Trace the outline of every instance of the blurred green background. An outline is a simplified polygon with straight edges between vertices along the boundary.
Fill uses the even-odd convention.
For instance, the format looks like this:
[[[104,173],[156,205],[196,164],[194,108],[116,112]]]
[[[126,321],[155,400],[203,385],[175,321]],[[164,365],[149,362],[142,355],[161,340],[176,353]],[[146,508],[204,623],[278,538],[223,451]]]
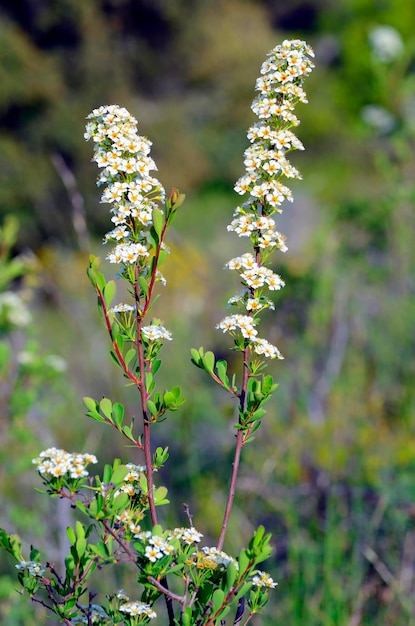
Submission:
[[[156,313],[174,333],[175,341],[165,348],[162,381],[182,387],[188,403],[155,431],[156,444],[170,447],[171,458],[161,480],[168,485],[173,505],[161,514],[166,524],[186,523],[182,502],[189,503],[197,527],[214,543],[221,522],[233,445],[233,406],[190,364],[189,348],[201,345],[231,359],[227,343],[214,329],[237,285],[222,267],[228,259],[244,251],[240,239],[225,231],[239,198],[231,188],[242,172],[255,81],[266,52],[286,38],[305,38],[316,51],[316,68],[305,84],[310,104],[297,108],[302,124],[296,131],[307,150],[291,157],[304,179],[292,185],[295,201],[284,209],[280,229],[288,235],[289,252],[275,256],[275,268],[288,286],[275,296],[276,311],[266,317],[266,335],[286,356],[269,368],[280,384],[254,444],[245,448],[236,504],[225,550],[234,552],[260,522],[273,534],[274,555],[267,568],[279,584],[267,613],[254,623],[318,626],[415,625],[415,384],[414,300],[415,238],[415,11],[408,0],[58,0],[3,0],[0,9],[0,219],[14,215],[21,225],[10,256],[24,258],[27,268],[6,287],[20,290],[31,309],[32,323],[23,330],[2,326],[0,445],[1,525],[43,548],[50,545],[58,562],[66,548],[64,530],[73,513],[32,491],[39,484],[29,460],[47,445],[95,453],[104,464],[116,455],[127,461],[131,452],[108,430],[84,417],[82,395],[124,402],[130,415],[138,412],[136,398],[107,357],[108,343],[85,272],[89,252],[106,255],[100,241],[110,227],[108,206],[100,205],[91,145],[83,140],[85,116],[100,104],[120,103],[139,119],[139,131],[151,139],[159,177],[168,191],[174,185],[187,195],[170,235],[171,254],[164,268],[168,281]],[[0,619],[8,626],[46,623],[46,615],[14,593],[13,564],[0,555]],[[374,47],[373,32],[379,25],[392,27],[399,43],[396,49]],[[31,352],[30,368],[14,356],[24,350]],[[129,586],[128,572],[108,584]]]

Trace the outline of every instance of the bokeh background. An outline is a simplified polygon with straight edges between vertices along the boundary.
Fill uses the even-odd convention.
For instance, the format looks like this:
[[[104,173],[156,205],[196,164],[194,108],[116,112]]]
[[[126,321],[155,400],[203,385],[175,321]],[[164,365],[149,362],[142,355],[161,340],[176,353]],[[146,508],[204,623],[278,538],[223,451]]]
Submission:
[[[280,229],[288,235],[289,252],[275,256],[275,268],[288,286],[275,296],[276,311],[266,318],[266,335],[287,357],[269,368],[280,384],[254,444],[245,448],[236,504],[225,550],[235,552],[261,522],[273,535],[274,555],[266,567],[279,583],[267,614],[254,622],[263,625],[318,626],[415,625],[415,341],[415,214],[415,11],[408,0],[40,0],[3,0],[0,7],[0,148],[1,290],[19,292],[31,317],[13,324],[0,294],[1,347],[0,354],[0,465],[1,525],[50,552],[58,563],[66,551],[65,528],[74,513],[32,490],[40,485],[30,460],[48,445],[95,453],[104,464],[116,456],[130,461],[130,450],[108,430],[85,417],[81,396],[108,397],[124,403],[130,416],[138,411],[137,400],[107,356],[108,343],[85,272],[89,252],[106,255],[100,243],[110,226],[108,208],[100,203],[90,145],[83,140],[85,116],[100,104],[120,103],[139,119],[139,131],[151,139],[159,177],[166,189],[176,186],[187,196],[170,236],[171,254],[164,268],[168,281],[156,313],[174,333],[175,341],[164,349],[163,384],[180,384],[188,403],[155,431],[156,443],[171,448],[171,459],[160,480],[168,485],[173,505],[160,514],[166,524],[186,523],[182,502],[189,503],[197,528],[213,543],[220,527],[233,446],[233,405],[190,364],[189,348],[203,346],[231,359],[226,340],[213,329],[237,286],[222,265],[241,251],[241,240],[225,230],[238,200],[232,184],[241,175],[255,81],[266,52],[286,38],[305,38],[316,51],[316,68],[305,84],[310,103],[297,109],[302,124],[296,131],[307,150],[291,156],[304,178],[292,185],[295,201],[283,211]],[[2,554],[0,558],[0,621],[7,626],[47,623],[46,614],[17,595],[12,563]],[[103,593],[134,585],[131,573],[114,574],[97,585]]]

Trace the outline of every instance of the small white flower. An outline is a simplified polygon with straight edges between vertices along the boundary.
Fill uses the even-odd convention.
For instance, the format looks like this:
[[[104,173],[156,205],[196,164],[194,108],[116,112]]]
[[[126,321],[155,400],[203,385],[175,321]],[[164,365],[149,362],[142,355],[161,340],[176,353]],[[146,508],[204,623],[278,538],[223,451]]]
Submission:
[[[279,584],[273,580],[271,576],[267,573],[259,570],[257,570],[256,575],[253,577],[252,582],[253,585],[259,587],[275,588]]]
[[[151,609],[150,605],[138,601],[132,602],[132,601],[121,605],[119,608],[120,611],[135,616],[144,615],[149,618],[155,618],[157,615],[155,611]]]
[[[142,328],[142,332],[144,336],[150,341],[157,341],[165,339],[171,341],[173,337],[170,331],[169,331],[163,326],[154,325],[150,325]]]
[[[155,562],[163,557],[163,553],[158,547],[150,545],[147,545],[145,549],[145,555],[150,562]]]
[[[119,303],[110,309],[109,311],[113,313],[120,313],[131,312],[135,311],[135,307],[131,305],[123,303]]]

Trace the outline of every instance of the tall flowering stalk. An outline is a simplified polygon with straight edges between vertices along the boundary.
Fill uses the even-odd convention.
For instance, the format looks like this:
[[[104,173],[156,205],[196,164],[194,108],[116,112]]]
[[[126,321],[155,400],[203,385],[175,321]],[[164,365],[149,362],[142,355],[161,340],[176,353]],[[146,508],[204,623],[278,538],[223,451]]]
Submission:
[[[225,266],[238,274],[243,288],[229,300],[228,304],[239,311],[226,317],[215,327],[233,337],[236,350],[242,353],[243,365],[242,381],[239,388],[231,384],[226,374],[226,364],[223,360],[216,363],[216,374],[213,368],[214,356],[209,352],[207,358],[203,351],[192,351],[194,363],[209,372],[218,383],[239,399],[239,415],[234,460],[227,503],[217,548],[222,549],[235,494],[237,477],[242,447],[248,442],[252,433],[259,427],[265,411],[262,407],[276,388],[271,377],[262,375],[267,359],[284,359],[278,348],[257,334],[261,313],[267,309],[274,309],[274,304],[268,293],[279,290],[285,285],[283,279],[269,267],[271,256],[274,251],[286,252],[285,237],[277,229],[274,217],[282,212],[281,205],[286,200],[293,202],[292,191],[282,182],[287,178],[301,178],[300,173],[291,164],[285,155],[294,150],[304,150],[303,144],[290,129],[300,123],[294,112],[297,102],[307,103],[306,95],[302,87],[304,78],[311,72],[314,66],[311,60],[314,54],[310,46],[300,40],[285,41],[269,52],[261,68],[261,75],[256,82],[256,89],[259,93],[252,103],[252,109],[259,120],[249,128],[247,135],[251,144],[244,152],[246,172],[235,184],[235,192],[248,198],[236,208],[228,230],[249,241],[252,250],[232,259]]]
[[[120,303],[108,309],[108,302],[114,295],[116,285],[112,282],[105,284],[97,272],[97,260],[92,257],[89,271],[89,275],[97,291],[99,301],[114,348],[114,358],[125,374],[139,388],[143,419],[143,442],[135,440],[136,445],[144,450],[147,471],[148,499],[152,525],[158,523],[153,494],[153,464],[150,434],[151,423],[157,421],[167,408],[174,409],[183,401],[176,388],[173,393],[173,401],[166,404],[159,401],[157,407],[150,398],[154,389],[154,377],[161,363],[157,358],[164,341],[173,339],[171,333],[155,319],[148,326],[143,323],[152,303],[154,286],[157,282],[166,283],[158,268],[168,250],[164,243],[165,232],[183,198],[175,190],[165,203],[165,191],[158,179],[149,174],[158,168],[150,155],[152,142],[137,133],[137,121],[126,109],[115,105],[96,108],[88,117],[85,138],[94,140],[96,147],[93,159],[102,170],[97,185],[105,186],[101,198],[101,202],[110,204],[114,227],[105,235],[104,242],[113,246],[106,258],[111,263],[119,266],[119,276],[129,283],[133,304]],[[164,203],[164,208],[160,209],[160,203]]]
[[[98,461],[93,454],[69,453],[56,447],[43,451],[34,462],[50,496],[65,498],[87,518],[89,526],[78,521],[66,531],[71,545],[62,575],[52,562],[40,560],[40,552],[34,548],[25,560],[19,538],[0,529],[0,546],[16,558],[19,580],[27,594],[67,626],[98,624],[102,626],[138,626],[158,617],[154,607],[161,596],[165,600],[169,626],[219,626],[225,623],[244,626],[268,603],[268,591],[278,584],[257,566],[271,555],[270,537],[261,526],[235,559],[222,550],[234,498],[241,452],[266,413],[263,407],[277,386],[270,375],[263,375],[268,359],[283,358],[278,348],[257,334],[262,311],[275,308],[269,293],[283,288],[283,279],[268,266],[274,250],[286,251],[285,237],[276,230],[274,218],[284,200],[292,200],[291,192],[282,182],[283,178],[300,178],[285,156],[289,151],[304,148],[290,129],[299,123],[293,112],[296,102],[307,102],[301,81],[312,70],[312,49],[302,41],[286,41],[268,54],[256,86],[259,94],[251,106],[260,120],[247,131],[251,145],[245,152],[246,174],[239,179],[234,189],[248,199],[236,208],[229,230],[250,241],[250,250],[229,261],[225,267],[238,273],[242,288],[228,303],[238,311],[217,324],[217,329],[230,334],[242,360],[242,375],[239,387],[227,374],[227,362],[202,349],[191,351],[193,363],[204,370],[238,402],[237,436],[228,497],[217,545],[198,547],[204,535],[194,528],[189,511],[189,528],[163,529],[158,523],[156,507],[166,503],[167,488],[153,485],[153,472],[162,467],[168,458],[168,448],[152,450],[151,427],[184,402],[179,387],[156,392],[156,376],[161,364],[159,356],[163,343],[173,338],[160,320],[148,318],[155,296],[156,283],[166,284],[159,268],[168,250],[164,242],[167,230],[184,198],[175,188],[167,199],[161,183],[150,174],[157,168],[150,154],[151,143],[137,132],[137,120],[125,109],[115,105],[99,107],[88,116],[85,138],[95,143],[93,159],[102,170],[97,183],[103,190],[100,201],[110,204],[112,226],[103,243],[110,246],[106,259],[118,268],[118,277],[126,282],[130,301],[113,304],[117,288],[114,280],[107,281],[100,271],[100,259],[91,256],[88,270],[111,343],[111,356],[129,383],[135,385],[141,402],[142,424],[127,423],[123,405],[107,399],[83,398],[89,416],[116,429],[134,448],[144,453],[145,465],[123,464],[117,459],[98,476],[92,477],[85,467]],[[106,594],[106,601],[97,604],[91,580],[94,571],[124,561],[134,566],[141,599],[131,599],[123,589]]]

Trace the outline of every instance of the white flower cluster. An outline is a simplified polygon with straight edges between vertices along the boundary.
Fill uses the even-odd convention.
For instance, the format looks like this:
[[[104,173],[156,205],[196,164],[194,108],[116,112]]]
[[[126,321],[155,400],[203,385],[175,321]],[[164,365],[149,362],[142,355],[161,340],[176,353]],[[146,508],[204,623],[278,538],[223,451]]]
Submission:
[[[160,559],[166,555],[171,555],[174,551],[174,546],[167,541],[160,537],[155,535],[151,535],[148,539],[148,544],[145,549],[145,555],[147,559],[151,562],[155,562]]]
[[[45,569],[45,565],[41,563],[34,561],[22,561],[15,566],[18,570],[22,571],[27,570],[30,575],[34,577],[40,577],[44,575]]]
[[[234,189],[240,195],[249,194],[248,199],[236,209],[228,229],[241,237],[250,238],[255,254],[248,253],[230,260],[225,266],[239,273],[244,290],[229,300],[229,304],[238,306],[247,312],[250,323],[245,320],[247,316],[241,315],[227,317],[217,325],[217,329],[233,333],[239,329],[244,339],[250,340],[249,346],[257,354],[272,358],[283,358],[278,348],[257,337],[254,316],[266,308],[274,308],[272,303],[266,296],[266,290],[275,291],[284,287],[284,280],[263,265],[273,250],[286,251],[285,237],[276,228],[275,220],[271,217],[281,212],[280,205],[286,200],[293,201],[291,190],[281,182],[282,178],[301,178],[298,170],[291,165],[286,156],[291,150],[304,150],[303,145],[289,128],[300,124],[293,112],[297,102],[308,102],[302,86],[303,80],[312,70],[314,66],[311,60],[314,54],[310,46],[300,40],[285,40],[282,44],[275,47],[268,55],[261,68],[261,74],[256,83],[256,89],[259,93],[252,103],[252,109],[259,119],[248,131],[248,138],[251,144],[244,153],[246,173],[236,182]]]
[[[142,492],[142,488],[140,484],[140,479],[145,476],[146,466],[136,465],[132,463],[127,463],[126,466],[129,469],[124,477],[123,483],[120,487],[118,491],[116,491],[114,495],[118,495],[120,493],[125,493],[131,497],[132,497]]]
[[[286,285],[285,284],[281,277],[268,268],[256,262],[255,258],[251,253],[246,253],[240,257],[236,257],[232,259],[225,265],[228,269],[237,270],[240,274],[244,286],[248,287],[248,295],[250,292],[249,287],[252,291],[265,286],[270,290],[279,290]]]
[[[112,263],[130,265],[137,262],[141,263],[150,254],[148,248],[148,230],[153,222],[153,211],[157,206],[157,201],[165,199],[165,192],[159,180],[150,175],[151,170],[157,170],[156,164],[149,155],[152,144],[148,139],[137,134],[137,120],[124,108],[114,105],[98,107],[89,115],[84,136],[86,140],[93,139],[97,146],[93,159],[102,170],[97,185],[107,184],[100,201],[111,203],[112,220],[116,227],[105,236],[105,241],[117,244],[106,258]]]
[[[110,309],[110,312],[114,313],[130,313],[134,311],[135,307],[131,305],[124,303],[119,303]]]
[[[275,588],[279,583],[275,582],[269,574],[263,571],[257,570],[256,574],[252,580],[252,584],[257,587]]]
[[[188,528],[180,527],[181,528],[176,528],[172,530],[169,539],[176,538],[184,542],[185,544],[190,545],[193,543],[199,543],[204,535],[198,531],[193,527]]]
[[[155,162],[149,155],[152,143],[145,137],[137,134],[137,120],[124,108],[117,105],[100,106],[87,116],[85,140],[92,139],[96,145],[93,159],[102,170],[97,185],[106,185],[101,197],[101,202],[110,203],[114,228],[105,235],[104,242],[115,244],[107,258],[110,263],[122,265],[127,274],[132,265],[137,264],[142,277],[149,277],[149,260],[152,246],[150,231],[153,224],[153,211],[158,208],[158,201],[165,202],[165,191],[158,179],[152,176],[150,172],[157,169]],[[172,339],[171,333],[162,327],[157,330],[147,327],[143,331],[145,336],[152,341],[159,339]],[[134,307],[120,302],[109,311],[114,314],[127,314],[134,312]],[[165,285],[166,281],[163,275],[157,270],[155,280]],[[167,247],[162,243],[161,248],[167,252]]]
[[[86,467],[92,463],[97,463],[97,459],[94,454],[84,453],[69,453],[62,449],[53,447],[41,452],[38,457],[32,460],[37,467],[39,473],[47,478],[57,478],[66,476],[75,479],[82,478],[89,475]]]
[[[138,601],[128,601],[120,606],[119,609],[121,612],[126,613],[132,616],[145,616],[151,619],[157,617],[156,612],[148,604]]]
[[[138,526],[134,529],[131,525],[130,527],[131,532],[137,531],[134,535],[135,538],[140,539],[143,543],[147,544],[145,548],[145,557],[151,562],[155,562],[165,556],[173,553],[176,548],[171,542],[172,540],[177,539],[188,546],[194,543],[199,543],[203,535],[193,527],[189,528],[174,528],[165,539],[157,535],[153,535],[151,531],[140,531],[140,527]]]
[[[164,326],[153,324],[142,328],[142,332],[145,338],[149,341],[158,341],[166,339],[171,341],[173,338],[171,332],[167,330]]]
[[[221,568],[225,569],[232,562],[238,570],[239,566],[237,561],[226,553],[220,550],[215,547],[203,547],[202,552],[211,560],[215,563]]]
[[[141,538],[142,531],[139,523],[143,517],[139,514],[137,515],[136,511],[132,509],[123,509],[116,517],[117,522],[123,525],[125,529],[132,533],[133,538]]]

